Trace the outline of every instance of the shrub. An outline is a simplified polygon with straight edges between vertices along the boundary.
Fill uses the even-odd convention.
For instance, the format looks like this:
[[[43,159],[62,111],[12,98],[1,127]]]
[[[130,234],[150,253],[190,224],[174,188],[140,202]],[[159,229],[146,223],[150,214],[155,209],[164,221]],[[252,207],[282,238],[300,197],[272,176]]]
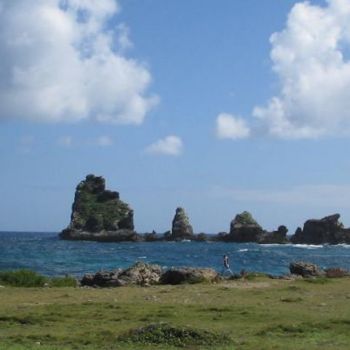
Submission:
[[[0,282],[6,285],[17,287],[43,287],[48,280],[47,278],[31,270],[22,269],[20,270],[10,271],[6,271],[0,272]]]

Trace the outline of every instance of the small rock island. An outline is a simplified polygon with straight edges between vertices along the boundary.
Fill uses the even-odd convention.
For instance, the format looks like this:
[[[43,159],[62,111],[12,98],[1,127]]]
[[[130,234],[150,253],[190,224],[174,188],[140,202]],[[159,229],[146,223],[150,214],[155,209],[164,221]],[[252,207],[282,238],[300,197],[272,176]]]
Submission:
[[[138,241],[138,236],[134,230],[133,211],[128,204],[121,200],[118,192],[106,190],[105,182],[105,178],[92,175],[87,175],[85,180],[80,182],[76,188],[74,201],[72,207],[71,220],[69,226],[60,233],[60,238],[68,240],[80,240],[107,241]]]

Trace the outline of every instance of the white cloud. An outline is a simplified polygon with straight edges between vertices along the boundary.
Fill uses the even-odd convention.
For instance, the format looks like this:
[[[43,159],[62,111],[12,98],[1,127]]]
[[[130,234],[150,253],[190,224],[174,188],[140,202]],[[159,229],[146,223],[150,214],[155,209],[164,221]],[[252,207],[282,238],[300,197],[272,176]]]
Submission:
[[[97,138],[96,144],[101,147],[105,147],[112,146],[113,144],[113,139],[108,136],[101,136]]]
[[[67,148],[71,147],[73,142],[73,138],[70,136],[63,136],[58,139],[58,144],[63,147],[67,147]]]
[[[285,29],[272,35],[270,40],[272,45],[271,58],[273,62],[273,69],[279,77],[281,87],[279,94],[271,98],[265,106],[256,107],[253,112],[254,116],[261,120],[266,132],[274,136],[286,138],[315,138],[326,135],[350,134],[350,63],[348,55],[350,47],[350,0],[327,0],[327,6],[322,7],[305,2],[296,4],[289,14]]]
[[[132,45],[125,25],[110,27],[111,20],[119,11],[118,1],[113,0],[38,0],[34,1],[20,0],[0,0],[0,55],[1,59],[0,74],[0,118],[18,118],[41,121],[77,121],[87,119],[94,119],[105,122],[141,125],[147,113],[159,102],[157,96],[149,96],[147,92],[151,82],[151,74],[143,64],[134,59],[126,57],[123,52]]]
[[[183,144],[182,139],[176,136],[168,136],[163,139],[161,139],[152,144],[146,148],[146,152],[152,154],[157,154],[166,155],[177,156],[181,154],[183,150]]]
[[[246,138],[250,136],[250,130],[246,123],[244,119],[236,117],[232,115],[224,113],[218,115],[216,122],[216,131],[218,139],[237,139]]]

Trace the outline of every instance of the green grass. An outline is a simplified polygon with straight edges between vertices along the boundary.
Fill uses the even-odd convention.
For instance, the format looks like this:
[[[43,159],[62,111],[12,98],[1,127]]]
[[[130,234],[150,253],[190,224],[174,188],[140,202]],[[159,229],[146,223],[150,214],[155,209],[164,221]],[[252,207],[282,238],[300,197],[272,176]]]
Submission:
[[[24,269],[12,271],[0,271],[0,283],[6,286],[19,287],[28,287],[26,288],[35,287],[45,287],[43,286],[52,287],[76,287],[77,283],[76,279],[70,276],[49,278],[45,276],[39,274],[33,271]]]
[[[70,350],[88,350],[97,349],[106,350],[177,349],[258,350],[281,349],[286,350],[317,349],[348,350],[350,342],[350,278],[332,279],[331,283],[320,284],[306,282],[302,280],[291,281],[270,279],[263,277],[257,277],[252,281],[243,280],[227,281],[216,284],[140,287],[124,287],[112,289],[72,288],[24,288],[10,287],[0,288],[0,350],[11,350],[57,349]]]

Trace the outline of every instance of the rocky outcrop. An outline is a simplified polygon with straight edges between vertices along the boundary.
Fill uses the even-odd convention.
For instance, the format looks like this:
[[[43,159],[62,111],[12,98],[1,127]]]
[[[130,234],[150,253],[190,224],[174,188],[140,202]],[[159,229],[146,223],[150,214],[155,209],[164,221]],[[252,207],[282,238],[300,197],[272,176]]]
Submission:
[[[314,277],[321,276],[325,273],[316,265],[311,263],[301,261],[297,262],[294,262],[289,265],[290,273],[295,275],[299,275],[303,277]]]
[[[81,240],[112,241],[137,241],[141,238],[134,232],[133,215],[133,210],[124,202],[120,200],[118,192],[107,190],[105,188],[105,178],[93,175],[88,175],[85,180],[80,182],[76,188],[70,223],[68,227],[60,233],[60,238],[70,240]]]
[[[259,241],[258,242],[262,244],[281,244],[288,243],[289,241],[287,235],[288,230],[286,226],[282,225],[278,227],[277,231],[269,232],[265,232],[259,237]]]
[[[240,214],[237,214],[235,218],[231,222],[230,228],[230,232],[227,236],[223,236],[224,240],[234,242],[240,242],[238,243],[247,242],[259,242],[264,232],[261,226],[257,223],[249,212],[245,211]]]
[[[176,213],[172,222],[172,229],[170,237],[171,240],[173,240],[192,239],[194,235],[193,234],[193,229],[191,225],[190,224],[189,219],[184,209],[180,207],[176,209]]]
[[[123,270],[119,269],[112,271],[101,271],[94,274],[85,274],[79,283],[83,286],[100,287],[118,287],[132,285],[146,286],[158,284],[173,284],[211,282],[217,281],[219,277],[218,273],[214,270],[209,268],[174,268],[163,272],[160,266],[141,262],[139,262],[131,267]]]
[[[323,244],[327,243],[332,244],[346,243],[350,243],[350,229],[345,229],[343,225],[339,220],[341,215],[335,214],[323,218],[319,220],[315,219],[307,220],[304,225],[303,229],[298,228],[295,233],[291,238],[291,243],[312,244]]]
[[[139,262],[129,268],[124,270],[119,269],[114,271],[110,271],[98,272],[95,274],[85,274],[80,283],[82,286],[105,287],[118,287],[130,285],[134,285],[147,286],[157,284],[159,283],[160,278],[162,271],[160,266]]]
[[[213,282],[218,281],[219,277],[218,273],[214,270],[209,268],[174,268],[169,270],[168,270],[161,275],[160,282],[163,284],[169,284],[173,285],[185,283],[190,283]]]

